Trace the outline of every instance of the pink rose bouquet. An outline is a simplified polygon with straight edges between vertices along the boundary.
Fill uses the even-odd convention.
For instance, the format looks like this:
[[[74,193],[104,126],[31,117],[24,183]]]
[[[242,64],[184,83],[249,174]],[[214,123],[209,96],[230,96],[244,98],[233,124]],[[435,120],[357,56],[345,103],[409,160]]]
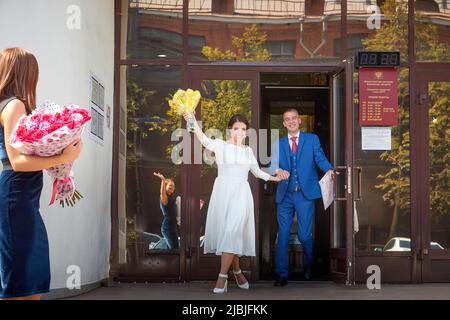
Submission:
[[[89,110],[74,105],[66,106],[62,108],[55,104],[46,103],[45,105],[37,109],[31,114],[20,118],[10,137],[9,144],[23,154],[47,157],[61,154],[63,150],[77,139],[81,137],[88,122],[91,118]],[[64,202],[68,205],[73,206],[76,201],[83,197],[75,188],[72,169],[73,163],[67,163],[46,169],[47,173],[53,178],[52,198],[49,205],[54,205],[55,200],[60,200],[60,204],[64,207]]]

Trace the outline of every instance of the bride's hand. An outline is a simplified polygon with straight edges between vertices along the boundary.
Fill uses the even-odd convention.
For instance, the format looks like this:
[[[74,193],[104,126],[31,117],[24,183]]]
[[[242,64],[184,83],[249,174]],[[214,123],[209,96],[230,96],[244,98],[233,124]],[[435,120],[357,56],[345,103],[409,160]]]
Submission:
[[[188,121],[190,117],[193,117],[194,121],[196,121],[195,114],[196,113],[191,114],[187,113],[183,113],[183,116],[186,121]]]

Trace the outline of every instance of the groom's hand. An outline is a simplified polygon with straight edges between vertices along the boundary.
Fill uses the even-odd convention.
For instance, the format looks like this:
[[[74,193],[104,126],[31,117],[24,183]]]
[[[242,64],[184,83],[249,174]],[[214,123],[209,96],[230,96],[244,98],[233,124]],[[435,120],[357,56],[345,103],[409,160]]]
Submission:
[[[331,169],[325,174],[329,175],[332,180],[334,180],[336,175],[340,174],[338,173],[340,172],[336,172],[332,169]]]
[[[275,171],[275,172],[277,176],[278,177],[282,180],[288,180],[290,175],[291,174],[287,171],[282,169],[278,169],[276,170]]]

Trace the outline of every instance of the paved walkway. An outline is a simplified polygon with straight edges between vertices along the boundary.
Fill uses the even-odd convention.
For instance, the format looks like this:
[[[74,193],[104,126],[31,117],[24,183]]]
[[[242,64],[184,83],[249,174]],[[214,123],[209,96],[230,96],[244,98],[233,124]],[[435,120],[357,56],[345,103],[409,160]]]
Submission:
[[[380,290],[368,290],[366,286],[360,285],[350,287],[329,282],[289,282],[288,286],[281,288],[273,287],[272,282],[261,281],[252,285],[249,291],[239,289],[233,281],[229,283],[228,293],[217,295],[212,294],[213,282],[170,283],[132,284],[117,283],[110,287],[102,287],[82,295],[69,299],[86,300],[239,300],[334,300],[338,299],[351,300],[373,300],[377,299],[392,300],[400,299],[410,300],[415,299],[438,300],[450,300],[450,284],[391,285],[383,284]]]

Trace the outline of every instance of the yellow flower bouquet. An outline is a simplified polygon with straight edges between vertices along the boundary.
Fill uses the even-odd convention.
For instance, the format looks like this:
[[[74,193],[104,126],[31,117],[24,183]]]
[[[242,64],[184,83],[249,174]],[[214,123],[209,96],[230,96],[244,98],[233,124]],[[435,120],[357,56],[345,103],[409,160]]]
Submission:
[[[195,110],[199,103],[201,98],[201,95],[199,91],[195,91],[191,89],[184,90],[180,89],[174,94],[173,99],[169,100],[169,105],[172,112],[179,115],[183,115],[185,113],[192,115],[189,119],[187,125],[189,132],[194,132],[194,123],[195,119],[193,115],[194,115]]]

